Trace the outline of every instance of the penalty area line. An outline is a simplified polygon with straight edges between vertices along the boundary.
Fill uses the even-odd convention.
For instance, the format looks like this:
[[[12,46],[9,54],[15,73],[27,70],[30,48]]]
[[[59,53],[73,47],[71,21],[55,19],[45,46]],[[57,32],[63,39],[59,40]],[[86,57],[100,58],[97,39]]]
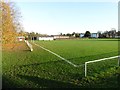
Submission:
[[[71,62],[59,55],[53,52],[52,51],[45,48],[35,43],[32,43],[35,45],[41,48],[46,51],[47,51],[52,54],[56,56],[65,61],[71,65],[75,67],[79,67],[78,66]]]

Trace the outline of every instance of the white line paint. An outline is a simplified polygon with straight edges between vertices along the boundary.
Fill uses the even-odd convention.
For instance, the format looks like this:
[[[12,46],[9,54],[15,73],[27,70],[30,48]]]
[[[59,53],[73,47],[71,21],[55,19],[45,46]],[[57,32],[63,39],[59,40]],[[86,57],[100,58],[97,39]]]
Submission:
[[[35,45],[51,53],[56,56],[65,61],[71,65],[75,67],[77,67],[77,65],[75,65],[75,64],[71,62],[59,55],[43,47],[37,44],[33,43]]]

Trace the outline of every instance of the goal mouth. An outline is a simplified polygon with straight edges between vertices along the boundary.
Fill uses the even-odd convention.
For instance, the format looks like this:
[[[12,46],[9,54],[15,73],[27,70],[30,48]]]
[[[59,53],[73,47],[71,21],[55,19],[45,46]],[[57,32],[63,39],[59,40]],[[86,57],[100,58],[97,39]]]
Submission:
[[[88,66],[89,64],[91,64],[93,65],[90,65],[94,70],[96,68],[94,67],[93,63],[96,63],[100,62],[98,66],[97,63],[95,66],[100,67],[98,68],[103,68],[101,69],[104,70],[106,66],[106,69],[108,66],[108,69],[111,65],[112,67],[115,66],[120,66],[120,55],[116,56],[115,56],[101,59],[89,61],[87,62],[85,62],[85,78],[87,75],[87,73],[89,69]],[[89,73],[90,73],[90,72],[89,71]],[[100,69],[99,69],[99,70],[100,70]]]

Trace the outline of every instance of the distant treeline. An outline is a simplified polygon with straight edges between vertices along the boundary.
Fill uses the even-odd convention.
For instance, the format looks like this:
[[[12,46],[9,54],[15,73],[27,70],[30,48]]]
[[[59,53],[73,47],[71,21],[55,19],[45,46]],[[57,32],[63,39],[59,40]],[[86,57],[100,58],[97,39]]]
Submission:
[[[115,29],[111,29],[110,31],[106,31],[102,32],[103,31],[99,31],[95,34],[98,34],[98,38],[115,38],[119,36],[120,36],[120,31],[116,31]],[[33,32],[25,32],[26,38],[28,39],[32,39],[34,37],[49,36],[50,36],[50,35],[37,33]],[[61,33],[58,35],[63,36],[67,36],[76,38],[80,38],[80,34],[82,34],[84,33],[78,33],[72,32],[74,33],[69,33],[65,34]],[[87,31],[85,32],[83,38],[85,37],[86,39],[86,37],[90,38],[92,33],[89,31]],[[53,35],[51,35],[51,36],[52,36]]]

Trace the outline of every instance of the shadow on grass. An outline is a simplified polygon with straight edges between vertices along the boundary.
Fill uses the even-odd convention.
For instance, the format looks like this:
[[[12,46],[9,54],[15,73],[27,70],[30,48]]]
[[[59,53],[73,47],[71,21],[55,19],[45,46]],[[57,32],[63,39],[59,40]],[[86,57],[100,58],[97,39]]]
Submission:
[[[17,83],[12,80],[9,80],[11,79],[5,76],[2,76],[2,89],[12,88],[16,88],[21,87],[21,85]]]
[[[92,55],[81,57],[70,58],[66,59],[69,60],[73,63],[75,63],[70,60],[78,60],[78,58],[81,62],[82,65],[83,63],[84,65],[85,61],[89,61],[87,60],[92,57],[92,61],[94,59],[100,59],[100,57],[102,58],[106,58],[105,55],[111,55],[111,57],[113,53],[117,53],[117,51],[115,52],[104,53],[102,54]],[[21,68],[22,67],[35,66],[40,65],[44,65],[42,64],[46,65],[44,64],[50,64],[63,63],[63,61],[66,65],[68,63],[64,61],[59,59],[59,60],[54,61],[50,61],[39,63],[34,63],[25,65],[17,66]],[[97,56],[98,58],[96,58]],[[75,64],[77,64],[76,62]],[[29,50],[28,49],[28,51],[29,51]],[[82,61],[83,61],[83,62],[82,63]],[[78,63],[78,65],[79,65],[79,64]],[[98,56],[99,56],[99,57],[98,57]]]
[[[94,60],[98,59],[107,58],[107,56],[110,57],[114,56],[112,55],[118,53],[118,51],[114,52],[104,53],[101,54],[91,55],[80,57],[70,58],[66,60],[68,60],[73,61],[71,60],[76,60],[74,61],[79,60],[79,63],[83,64],[87,61]],[[76,62],[75,64],[77,64]],[[106,57],[105,56],[106,54]],[[78,63],[78,65],[79,65],[79,64]]]
[[[118,74],[117,79],[118,85],[119,90],[120,88],[120,74]]]
[[[77,84],[76,86],[74,83],[77,78],[78,79],[80,80],[82,78],[81,74],[77,73],[78,70],[76,71],[75,72],[76,68],[73,68],[73,66],[66,64],[67,63],[61,60],[57,60],[59,61],[52,61],[41,63],[36,63],[24,65],[18,66],[18,70],[17,68],[16,71],[21,71],[16,73],[16,76],[22,79],[29,81],[33,83],[34,83],[36,84],[34,85],[32,86],[35,87],[37,86],[34,86],[37,85],[39,86],[36,87],[42,87],[55,88],[60,87],[58,88],[63,87],[67,87],[65,88],[69,87],[67,88],[76,87],[74,88],[81,87]],[[40,76],[44,76],[43,75],[46,77],[47,77],[47,75],[49,79],[43,78],[45,77],[40,78]],[[64,81],[66,81],[67,82],[63,82],[63,79],[64,78],[65,80]],[[69,73],[72,71],[74,71],[73,73]],[[38,77],[35,75],[39,75],[39,77]],[[52,77],[52,81],[50,78]],[[48,76],[50,75],[52,75],[52,76]],[[27,88],[29,86],[28,84]],[[23,72],[22,71],[24,71],[24,74]],[[22,72],[23,73],[19,73],[21,72]],[[56,65],[56,69],[55,67]],[[30,66],[30,70],[29,68]],[[71,83],[72,81],[73,83]],[[30,75],[32,76],[29,76]]]
[[[53,80],[42,78],[37,77],[33,76],[17,75],[19,77],[22,79],[26,79],[26,80],[31,82],[31,81],[37,85],[38,87],[45,88],[63,88],[61,87],[70,88],[78,88],[79,86],[74,84],[60,81]],[[29,86],[29,83],[28,84]]]
[[[22,51],[27,52],[29,52],[27,51],[31,52],[30,49],[27,49]]]
[[[24,65],[16,66],[21,68],[23,67],[34,66],[40,65],[51,64],[51,63],[54,64],[60,62],[64,62],[62,60],[58,60],[56,61],[49,61],[41,63],[35,63]]]

